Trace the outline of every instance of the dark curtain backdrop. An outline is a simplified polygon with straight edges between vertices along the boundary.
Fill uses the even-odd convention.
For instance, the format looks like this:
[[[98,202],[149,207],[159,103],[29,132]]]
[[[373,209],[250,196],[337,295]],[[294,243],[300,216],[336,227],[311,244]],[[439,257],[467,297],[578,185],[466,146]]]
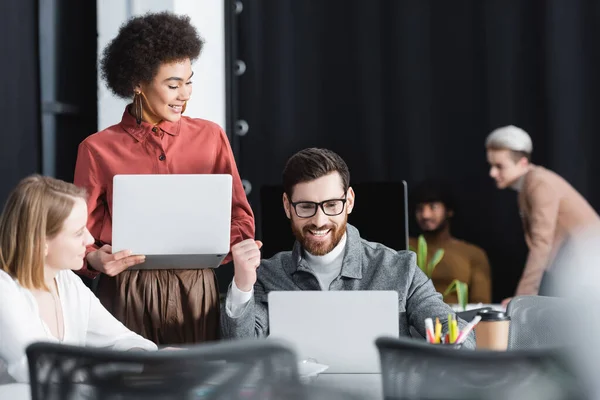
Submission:
[[[353,181],[408,180],[409,186],[428,177],[444,178],[453,185],[459,207],[452,227],[455,235],[485,248],[492,264],[494,302],[512,295],[523,268],[526,250],[514,192],[497,190],[488,175],[483,140],[493,128],[512,123],[529,131],[534,142],[533,161],[559,172],[598,209],[600,205],[600,189],[594,184],[599,162],[595,158],[600,117],[595,109],[600,99],[600,47],[597,40],[600,27],[600,1],[560,0],[528,1],[518,0],[388,1],[326,0],[245,0],[244,9],[238,18],[238,54],[247,63],[247,72],[239,78],[239,117],[249,122],[250,132],[239,140],[238,163],[243,177],[252,183],[253,191],[249,194],[260,227],[259,189],[262,185],[279,183],[285,160],[296,151],[309,146],[331,147],[349,163]],[[388,198],[372,214],[382,225],[386,224],[385,207],[394,207],[396,199]]]
[[[54,103],[62,106],[60,110],[48,115],[54,115],[55,125],[55,158],[54,163],[55,177],[71,182],[73,181],[78,145],[88,136],[97,131],[97,45],[96,0],[53,0],[56,17],[48,22],[53,25],[52,33],[55,39],[56,74],[49,77],[55,86],[56,94],[55,98],[47,98],[49,104]],[[44,59],[40,67],[45,68]],[[55,107],[44,107],[48,110]]]
[[[2,21],[0,25],[0,51],[2,58],[0,65],[0,117],[2,124],[0,131],[0,204],[3,204],[10,191],[22,177],[40,171],[40,109],[39,94],[37,16],[37,0],[0,0],[0,14]]]

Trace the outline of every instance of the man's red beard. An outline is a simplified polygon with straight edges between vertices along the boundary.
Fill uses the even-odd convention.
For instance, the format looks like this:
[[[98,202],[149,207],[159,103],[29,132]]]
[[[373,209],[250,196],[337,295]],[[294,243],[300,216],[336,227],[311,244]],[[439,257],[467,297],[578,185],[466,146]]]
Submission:
[[[338,245],[346,231],[347,223],[347,214],[342,224],[338,225],[330,223],[321,227],[318,227],[313,224],[305,226],[301,229],[298,229],[295,225],[293,221],[291,221],[292,229],[294,235],[303,248],[309,253],[316,256],[322,256],[327,254],[333,250]],[[329,240],[322,242],[318,242],[311,240],[310,236],[312,236],[310,231],[321,231],[323,230],[332,230],[326,235],[329,235]]]

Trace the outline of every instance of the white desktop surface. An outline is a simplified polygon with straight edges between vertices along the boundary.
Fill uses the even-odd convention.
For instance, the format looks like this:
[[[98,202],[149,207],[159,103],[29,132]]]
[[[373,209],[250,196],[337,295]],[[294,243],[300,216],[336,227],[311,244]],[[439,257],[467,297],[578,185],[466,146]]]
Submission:
[[[0,399],[23,400],[30,400],[31,398],[30,386],[26,383],[10,383],[0,385]]]
[[[325,373],[317,376],[314,380],[310,381],[310,385],[333,389],[337,391],[349,393],[365,400],[383,400],[383,391],[381,374],[329,374]]]

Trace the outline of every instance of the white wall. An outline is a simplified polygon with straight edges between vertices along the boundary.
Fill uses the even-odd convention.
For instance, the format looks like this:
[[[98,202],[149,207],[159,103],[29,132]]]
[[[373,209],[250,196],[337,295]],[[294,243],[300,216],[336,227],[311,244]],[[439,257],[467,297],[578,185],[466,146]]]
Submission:
[[[204,48],[198,60],[194,63],[193,94],[187,106],[185,115],[212,120],[224,128],[226,124],[225,57],[225,41],[224,0],[102,0],[97,2],[98,52],[98,64],[105,46],[117,35],[120,26],[130,17],[152,11],[170,11],[180,14],[187,14],[205,42]],[[128,102],[113,95],[106,86],[105,82],[100,77],[100,72],[98,69],[98,130],[103,129],[120,121],[125,106]]]

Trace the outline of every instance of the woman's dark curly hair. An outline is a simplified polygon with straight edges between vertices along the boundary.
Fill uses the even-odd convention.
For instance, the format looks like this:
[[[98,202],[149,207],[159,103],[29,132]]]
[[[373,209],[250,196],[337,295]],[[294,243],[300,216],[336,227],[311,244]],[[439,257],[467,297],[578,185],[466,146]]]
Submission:
[[[184,15],[180,16],[167,12],[147,14],[133,18],[120,27],[119,33],[108,45],[104,50],[101,65],[102,78],[106,81],[108,86],[116,95],[127,99],[132,97],[134,88],[137,84],[150,82],[155,76],[161,64],[189,59],[193,62],[200,55],[204,42],[190,22],[189,16]]]

